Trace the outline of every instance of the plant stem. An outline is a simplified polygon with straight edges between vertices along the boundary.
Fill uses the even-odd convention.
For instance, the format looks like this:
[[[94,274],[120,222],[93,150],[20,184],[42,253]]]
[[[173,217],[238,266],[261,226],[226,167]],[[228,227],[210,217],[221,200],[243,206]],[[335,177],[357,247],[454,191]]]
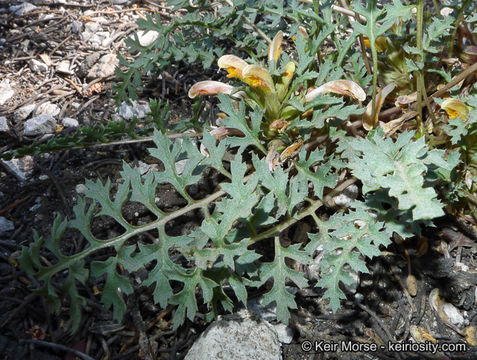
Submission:
[[[372,0],[369,5],[372,9],[371,11],[371,15],[369,20],[371,23],[369,27],[369,39],[371,50],[373,66],[373,81],[372,104],[372,114],[371,119],[373,119],[373,123],[376,116],[376,97],[377,89],[378,67],[378,59],[376,47],[376,38],[374,32],[374,27],[376,24],[376,20],[374,15],[376,8],[376,0]]]
[[[241,15],[241,18],[250,26],[265,40],[270,44],[271,44],[272,40],[260,29],[244,15]],[[232,0],[226,0],[226,2],[229,6],[234,7],[234,4]]]
[[[424,0],[418,0],[417,7],[417,17],[416,40],[416,44],[418,49],[421,53],[418,57],[419,62],[422,64],[424,59],[422,54],[423,48],[422,44],[423,28],[423,20]],[[417,103],[418,121],[421,128],[423,123],[422,102],[422,94],[423,90],[422,87],[423,81],[421,81],[422,72],[421,74],[422,69],[414,72],[414,75],[416,79],[417,97]]]
[[[341,192],[349,186],[356,182],[358,180],[355,178],[350,178],[342,183],[325,196],[322,200],[316,200],[314,204],[311,205],[307,208],[299,213],[293,218],[291,218],[253,237],[249,239],[248,246],[249,246],[259,241],[275,236],[287,228],[291,226],[300,220],[306,217],[311,215],[330,199],[332,197]]]

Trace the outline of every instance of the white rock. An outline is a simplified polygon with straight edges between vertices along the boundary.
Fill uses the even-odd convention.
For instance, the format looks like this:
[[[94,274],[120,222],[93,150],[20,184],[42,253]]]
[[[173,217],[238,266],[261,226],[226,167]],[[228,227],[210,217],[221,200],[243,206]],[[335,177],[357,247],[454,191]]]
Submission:
[[[6,79],[0,82],[0,105],[4,105],[14,94],[14,90],[11,88],[10,81],[9,79]]]
[[[21,107],[16,110],[15,111],[13,115],[13,120],[16,124],[17,123],[26,119],[32,113],[36,106],[35,104],[29,104],[31,105],[26,105]]]
[[[2,116],[0,118],[0,133],[3,132],[8,132],[9,130],[9,128],[6,117]]]
[[[352,202],[355,201],[358,196],[358,188],[356,185],[352,184],[352,185],[348,186],[345,190],[338,195],[333,198],[335,205],[343,207],[350,207]]]
[[[115,54],[107,54],[100,58],[98,62],[90,69],[87,75],[88,78],[96,78],[107,77],[114,74],[115,68],[119,63],[119,61]]]
[[[93,22],[89,21],[91,22],[86,22],[84,26],[85,28],[85,32],[93,34],[97,32],[101,27],[99,23]]]
[[[465,321],[464,318],[460,312],[455,306],[450,303],[445,303],[442,307],[443,312],[445,313],[448,318],[448,320],[452,323],[457,326],[463,326]]]
[[[138,161],[139,169],[140,174],[143,175],[151,171],[158,171],[158,165],[156,164],[147,164],[141,161]]]
[[[44,115],[49,115],[53,117],[56,116],[61,112],[60,108],[56,105],[50,102],[45,102],[38,106],[35,111],[35,116]]]
[[[88,40],[89,43],[96,46],[103,46],[103,42],[104,44],[110,37],[110,33],[105,31],[100,31],[102,32],[97,32],[92,35]]]
[[[42,135],[47,133],[51,133],[55,132],[56,128],[56,122],[54,118],[50,115],[46,114],[43,114],[36,117],[30,119],[25,122],[24,128],[24,132],[26,136],[31,136]]]
[[[443,7],[440,11],[440,13],[443,17],[447,17],[452,14],[454,10],[451,8],[447,7]]]
[[[193,345],[185,357],[186,360],[225,360],[229,359],[240,360],[281,360],[281,344],[275,331],[264,321],[259,318],[257,319],[249,312],[245,310],[235,314],[221,317],[216,321],[212,323]]]
[[[276,331],[278,338],[280,342],[286,344],[290,344],[293,340],[293,329],[285,325],[285,324],[280,323],[278,324],[273,325],[273,329]]]
[[[349,268],[348,273],[351,277],[353,281],[348,285],[349,284],[344,284],[344,286],[351,294],[355,294],[360,283],[360,278],[359,273]]]
[[[27,2],[25,2],[19,5],[11,6],[10,5],[9,11],[14,13],[19,16],[26,14],[36,9],[38,7],[34,5]]]
[[[10,172],[14,173],[17,178],[22,182],[26,181],[28,177],[32,175],[34,164],[32,156],[24,156],[26,157],[13,159],[6,161],[1,161],[4,166],[9,169]]]
[[[136,116],[136,118],[141,119],[146,117],[148,113],[150,113],[151,110],[148,102],[138,102],[133,100],[129,106],[124,100],[119,109],[119,115],[124,119],[129,120]]]
[[[66,74],[73,74],[73,72],[70,68],[70,64],[69,60],[63,60],[58,64],[56,68],[57,72],[60,72]]]
[[[262,305],[263,297],[258,297],[260,298],[255,298],[248,301],[247,304],[247,308],[249,309],[255,313],[264,320],[268,322],[274,321],[277,320],[276,311],[276,306],[275,302],[269,303],[268,305],[264,306]]]
[[[456,262],[455,265],[455,267],[458,271],[467,272],[469,271],[469,266],[461,262]]]
[[[151,44],[158,38],[159,34],[157,31],[148,31],[147,33],[141,30],[137,32],[137,34],[140,45],[144,46],[148,46]],[[132,36],[133,40],[136,37]]]
[[[98,23],[99,24],[108,24],[109,22],[106,18],[102,17],[94,17],[90,19],[92,20],[90,21]]]
[[[30,212],[33,212],[37,210],[41,207],[41,204],[36,204],[31,207],[29,209]]]
[[[14,226],[13,222],[9,220],[2,216],[0,216],[0,234],[2,235],[7,232],[10,231],[14,230]]]
[[[67,128],[73,127],[74,128],[79,126],[79,122],[76,119],[72,118],[66,117],[62,119],[61,122],[64,127]]]
[[[87,188],[85,184],[80,184],[76,185],[75,189],[77,193],[77,194],[82,195],[84,195],[87,190]]]
[[[30,69],[34,72],[46,72],[48,71],[48,67],[46,64],[35,59],[31,59],[28,63],[30,67]]]
[[[177,175],[181,175],[183,172],[185,168],[186,164],[188,160],[186,159],[182,159],[184,160],[180,160],[175,163],[175,170],[177,174]]]

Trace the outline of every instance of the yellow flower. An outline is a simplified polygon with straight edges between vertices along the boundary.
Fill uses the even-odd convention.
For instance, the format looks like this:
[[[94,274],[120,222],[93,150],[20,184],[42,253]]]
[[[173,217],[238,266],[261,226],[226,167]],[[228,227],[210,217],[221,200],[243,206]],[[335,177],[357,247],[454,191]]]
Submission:
[[[248,63],[242,59],[234,55],[225,55],[218,59],[218,64],[219,68],[225,68],[228,73],[227,77],[232,78],[230,77],[235,77],[240,79],[244,78],[242,73],[244,68],[248,66]]]
[[[375,44],[377,52],[383,52],[387,47],[388,49],[387,38],[383,36],[380,36],[376,39]],[[364,37],[364,45],[369,48],[371,47],[369,39],[366,37]]]
[[[335,80],[326,83],[317,88],[314,89],[307,93],[305,97],[305,102],[309,102],[321,94],[325,94],[331,92],[337,94],[350,96],[360,101],[364,101],[366,98],[366,94],[362,88],[356,83],[352,81],[348,80]]]
[[[201,81],[195,84],[189,89],[188,96],[191,98],[195,98],[196,96],[209,95],[215,95],[218,93],[231,94],[234,89],[234,87],[230,85],[221,82],[215,81],[205,80],[207,81]]]
[[[273,80],[271,76],[267,70],[262,67],[258,65],[252,64],[254,65],[248,65],[243,69],[242,74],[242,80],[246,83],[254,87],[257,87],[267,92],[275,90]]]
[[[461,101],[457,99],[451,98],[446,98],[442,103],[440,107],[446,111],[450,119],[454,119],[458,117],[465,123],[468,119],[469,109],[466,105],[466,104]]]

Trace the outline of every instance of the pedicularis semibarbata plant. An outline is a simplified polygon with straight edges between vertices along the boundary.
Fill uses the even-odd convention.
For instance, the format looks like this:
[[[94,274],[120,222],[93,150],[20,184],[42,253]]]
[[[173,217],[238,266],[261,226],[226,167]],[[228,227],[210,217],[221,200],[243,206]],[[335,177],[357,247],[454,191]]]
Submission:
[[[246,306],[249,293],[257,288],[263,296],[263,305],[275,302],[278,319],[286,323],[297,306],[293,288],[317,287],[325,289],[323,297],[335,312],[346,297],[340,285],[353,282],[350,271],[367,272],[366,260],[380,255],[392,238],[405,239],[420,234],[422,225],[431,226],[434,219],[444,215],[444,206],[466,199],[475,192],[477,101],[471,64],[453,78],[450,70],[428,69],[442,51],[437,44],[461,37],[460,33],[449,34],[448,22],[458,26],[458,20],[434,19],[424,28],[421,0],[414,21],[411,8],[397,1],[380,7],[372,0],[364,7],[356,1],[349,10],[336,7],[330,2],[294,5],[279,12],[287,20],[296,21],[285,40],[284,32],[278,30],[270,44],[266,62],[248,49],[249,61],[234,55],[220,55],[217,65],[227,71],[228,82],[200,81],[190,88],[189,97],[217,94],[219,103],[221,127],[206,127],[197,143],[184,134],[182,141],[171,141],[165,133],[156,131],[153,137],[155,146],[148,150],[162,165],[162,171],[141,172],[125,163],[119,182],[86,181],[88,189],[74,208],[75,219],[56,218],[49,236],[44,238],[35,233],[33,242],[22,250],[20,262],[22,268],[38,280],[39,286],[35,291],[43,296],[50,311],[59,312],[63,303],[58,294],[67,294],[73,332],[81,325],[81,308],[86,303],[83,287],[98,286],[104,306],[113,310],[114,319],[121,321],[126,310],[125,297],[141,286],[149,289],[154,302],[162,307],[175,305],[173,324],[178,327],[188,318],[192,321],[200,305],[208,320],[241,304]],[[190,187],[198,183],[208,167],[221,174],[223,182],[210,194],[191,193]],[[202,220],[194,231],[178,236],[168,234],[168,225],[191,213],[200,214]],[[184,200],[185,206],[170,211],[162,203],[158,185],[169,183]],[[73,229],[79,231],[88,244],[72,254],[65,254],[60,242]],[[345,208],[336,207],[332,198],[353,184],[359,185],[360,196]],[[116,224],[113,236],[93,233],[92,222],[99,216],[109,217]],[[308,280],[301,269],[312,262],[318,252],[323,252],[319,265],[322,274],[317,284]],[[142,204],[144,217],[131,220],[124,215],[131,203]],[[462,85],[466,96],[459,96],[452,87],[466,79],[471,85]],[[380,113],[385,104],[400,117],[394,119]],[[385,40],[398,37],[405,54]],[[406,73],[411,84],[406,92],[402,75]],[[179,173],[175,163],[185,160],[185,167]],[[433,78],[426,85],[426,80],[437,72],[444,80]],[[398,26],[405,27],[408,35],[403,36]],[[343,11],[345,15],[333,16],[334,11]],[[156,26],[149,17],[148,28]]]

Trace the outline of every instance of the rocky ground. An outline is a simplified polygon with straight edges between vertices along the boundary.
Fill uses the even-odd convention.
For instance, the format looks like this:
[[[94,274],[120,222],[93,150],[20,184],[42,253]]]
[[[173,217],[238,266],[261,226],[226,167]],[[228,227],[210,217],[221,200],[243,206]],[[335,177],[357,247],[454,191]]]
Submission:
[[[176,331],[172,330],[171,315],[173,308],[161,309],[153,304],[150,291],[140,288],[128,301],[129,311],[122,324],[117,324],[99,302],[99,296],[91,289],[85,289],[89,296],[81,329],[75,336],[68,333],[67,310],[58,315],[47,315],[41,299],[29,290],[35,281],[19,269],[15,260],[21,248],[32,240],[32,230],[47,234],[56,215],[71,216],[73,206],[85,189],[85,179],[117,180],[124,161],[145,171],[154,170],[158,165],[145,149],[151,144],[130,143],[122,145],[65,151],[0,162],[0,359],[144,359],[407,359],[477,359],[474,327],[477,313],[476,232],[472,227],[456,218],[446,218],[435,229],[426,229],[423,237],[409,244],[392,247],[384,256],[370,264],[371,274],[353,274],[356,282],[346,288],[348,299],[336,314],[329,313],[319,290],[298,291],[291,283],[290,291],[296,294],[298,306],[288,327],[278,323],[273,306],[260,306],[260,293],[252,296],[248,307],[253,312],[238,309],[235,314],[227,315],[207,328],[201,308],[194,322],[189,321]],[[49,0],[24,2],[0,0],[0,152],[36,141],[41,142],[78,126],[97,124],[120,118],[145,117],[148,111],[148,96],[133,104],[117,107],[111,93],[117,50],[128,57],[124,40],[136,30],[136,20],[151,11],[158,11],[167,19],[169,8],[164,4],[151,1],[135,2],[126,0],[90,1]],[[390,351],[362,349],[347,353],[341,341],[350,341],[357,346],[396,344],[420,337],[440,343],[465,344],[468,349],[445,352]],[[179,83],[170,75],[164,77],[155,93],[159,98],[172,100],[173,117],[180,118],[185,108],[187,82]],[[180,233],[194,227],[198,220],[191,216],[171,225],[170,233]],[[164,186],[164,205],[177,206],[182,199]],[[317,281],[316,264],[303,269],[311,281]],[[96,233],[109,233],[108,223],[99,221],[94,224]],[[213,187],[217,180],[212,175],[202,190]],[[355,197],[357,189],[351,189],[340,201]],[[336,352],[327,350],[334,343],[339,344]],[[150,35],[141,35],[141,41],[151,41]],[[167,90],[174,87],[174,98]],[[129,209],[132,217],[138,210]]]

